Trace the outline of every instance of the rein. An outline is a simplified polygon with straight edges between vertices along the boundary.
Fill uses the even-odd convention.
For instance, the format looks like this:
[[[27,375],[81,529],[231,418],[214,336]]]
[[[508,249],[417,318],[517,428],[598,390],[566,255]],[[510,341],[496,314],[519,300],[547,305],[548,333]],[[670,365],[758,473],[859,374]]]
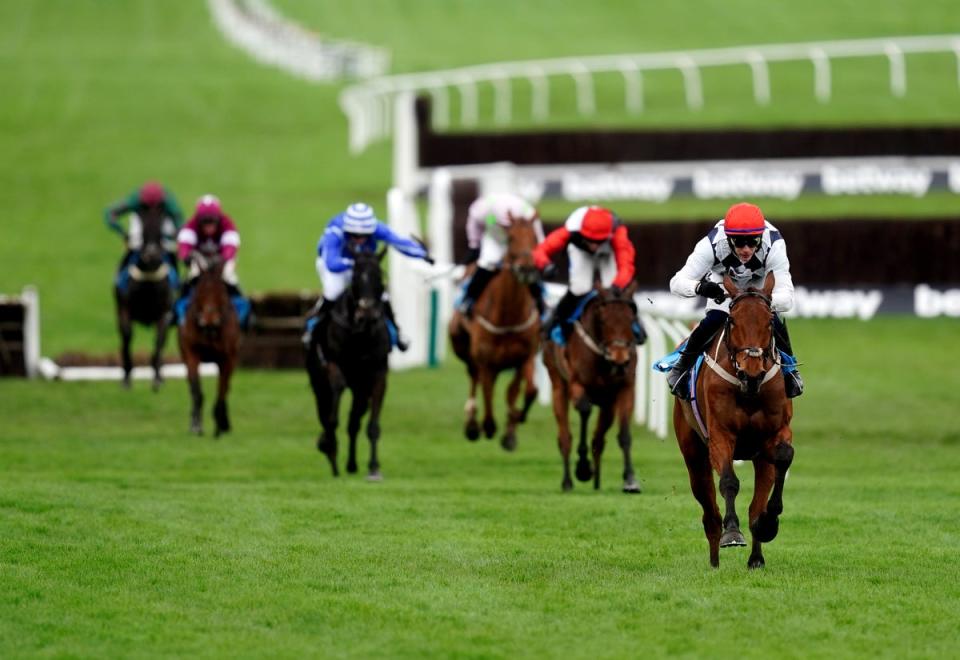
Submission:
[[[739,294],[730,303],[728,316],[712,358],[708,353],[704,355],[706,364],[725,381],[743,390],[746,386],[746,380],[738,375],[745,373],[740,367],[736,357],[742,353],[746,353],[748,357],[756,357],[761,358],[764,365],[769,359],[773,366],[766,373],[757,387],[758,391],[780,371],[781,364],[775,353],[775,345],[771,319],[771,338],[767,348],[754,346],[738,348],[731,346],[729,328],[733,323],[732,311],[735,305],[742,300],[749,297],[756,297],[761,299],[769,309],[772,309],[772,300],[759,291],[747,291]],[[719,348],[722,343],[726,349],[730,360],[737,375],[731,374],[718,362]]]
[[[574,324],[574,328],[581,339],[584,343],[591,351],[609,362],[608,351],[610,347],[632,347],[634,342],[620,339],[609,342],[597,342],[584,327],[579,319]],[[609,300],[605,301],[601,300],[600,305],[617,304],[624,304],[632,307],[630,301],[626,300]]]
[[[128,271],[132,279],[136,281],[155,282],[163,280],[167,278],[169,271],[169,265],[164,261],[155,271],[143,271],[133,263],[128,266]]]
[[[478,324],[488,332],[495,335],[501,335],[522,332],[532,327],[536,322],[538,318],[536,307],[534,306],[526,320],[520,324],[509,326],[499,326],[495,325],[479,314],[475,314],[475,318]]]

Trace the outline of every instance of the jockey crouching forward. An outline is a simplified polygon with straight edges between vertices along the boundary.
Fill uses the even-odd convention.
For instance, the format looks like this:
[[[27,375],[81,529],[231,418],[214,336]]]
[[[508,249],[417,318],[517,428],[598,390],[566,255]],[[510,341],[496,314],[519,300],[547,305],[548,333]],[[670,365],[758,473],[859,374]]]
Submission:
[[[354,254],[361,252],[376,253],[379,241],[384,241],[407,256],[433,262],[426,249],[421,243],[394,233],[388,226],[378,220],[372,207],[359,201],[349,206],[345,211],[333,217],[329,222],[317,245],[316,269],[323,288],[323,295],[309,315],[303,341],[305,348],[314,343],[322,364],[325,360],[318,340],[327,322],[331,309],[349,285],[353,274]],[[402,335],[396,323],[393,310],[386,292],[383,293],[384,311],[393,341],[399,350],[406,351],[409,343]]]
[[[167,260],[175,277],[176,271],[176,235],[183,221],[183,216],[179,206],[173,195],[160,184],[154,181],[148,181],[125,198],[105,209],[104,214],[104,224],[124,238],[126,245],[126,251],[118,267],[118,284],[120,280],[119,276],[132,262],[134,255],[143,248],[143,217],[151,213],[161,213],[163,242]],[[126,231],[120,223],[120,219],[124,214],[129,216]]]
[[[242,327],[246,327],[249,315],[249,303],[240,292],[236,270],[236,260],[241,237],[233,220],[223,212],[220,200],[214,195],[208,194],[201,197],[191,218],[178,234],[178,254],[181,260],[190,264],[188,277],[182,286],[180,299],[175,305],[175,317],[181,317],[188,303],[190,293],[209,256],[218,256],[222,262],[222,278],[227,287],[229,296],[237,309],[238,317]]]
[[[692,332],[680,354],[680,358],[668,374],[668,385],[677,397],[688,399],[687,378],[681,378],[692,367],[698,356],[708,348],[714,336],[723,326],[728,316],[730,301],[721,285],[724,275],[729,275],[740,290],[750,287],[762,288],[767,273],[774,272],[775,285],[771,295],[771,305],[774,312],[774,337],[777,348],[793,359],[793,351],[786,325],[779,313],[792,309],[794,290],[785,243],[779,231],[766,220],[758,206],[746,203],[739,203],[730,207],[725,216],[708,234],[698,242],[684,265],[670,281],[671,292],[681,297],[703,296],[708,299],[705,317]],[[784,371],[786,395],[792,398],[803,393],[803,382],[794,364]]]
[[[569,337],[572,327],[570,318],[586,295],[593,290],[595,277],[599,277],[602,286],[621,292],[632,282],[635,270],[635,249],[628,236],[627,230],[610,210],[601,207],[592,206],[579,208],[572,212],[562,227],[553,231],[534,250],[535,264],[542,270],[549,265],[553,256],[566,247],[569,260],[569,287],[557,305],[550,320],[544,326],[545,336],[563,345]],[[641,345],[647,336],[638,321],[634,323],[635,342]],[[554,332],[554,328],[559,328],[559,332]]]
[[[477,267],[468,284],[458,309],[469,318],[477,300],[498,271],[507,249],[507,237],[505,229],[511,226],[514,219],[532,220],[538,243],[543,243],[544,235],[537,211],[530,203],[515,194],[507,193],[491,193],[483,196],[474,201],[469,208],[466,229],[468,245],[467,265],[476,261]],[[544,314],[543,286],[538,282],[528,286],[540,314]]]

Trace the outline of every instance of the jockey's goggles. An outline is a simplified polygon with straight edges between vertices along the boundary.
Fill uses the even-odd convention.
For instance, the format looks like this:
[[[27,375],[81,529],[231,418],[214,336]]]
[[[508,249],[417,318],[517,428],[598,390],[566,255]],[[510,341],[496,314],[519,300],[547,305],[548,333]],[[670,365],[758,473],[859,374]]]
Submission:
[[[762,235],[754,235],[752,236],[727,236],[728,240],[732,246],[740,248],[745,247],[759,248],[762,241]]]

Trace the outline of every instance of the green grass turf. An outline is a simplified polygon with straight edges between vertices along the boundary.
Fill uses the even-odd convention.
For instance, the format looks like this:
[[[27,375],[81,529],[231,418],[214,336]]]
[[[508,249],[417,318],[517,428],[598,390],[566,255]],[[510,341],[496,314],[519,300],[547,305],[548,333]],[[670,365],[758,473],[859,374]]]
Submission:
[[[954,321],[887,318],[871,322],[794,321],[792,334],[804,360],[808,392],[795,403],[795,464],[787,482],[780,536],[765,548],[767,569],[749,572],[746,549],[722,550],[720,570],[709,569],[700,521],[676,444],[634,429],[635,462],[645,493],[631,497],[618,492],[620,459],[615,440],[609,437],[600,492],[579,483],[571,494],[560,493],[561,467],[549,408],[536,406],[513,455],[492,442],[467,443],[460,434],[465,378],[457,365],[392,374],[383,421],[383,483],[369,484],[359,476],[332,478],[325,460],[312,448],[317,429],[304,373],[241,371],[231,398],[235,431],[219,441],[187,435],[188,397],[185,385],[175,380],[156,396],[142,383],[125,393],[115,385],[0,381],[0,657],[42,656],[609,657],[734,654],[745,657],[944,657],[954,654],[959,640],[954,615],[960,605],[956,520],[960,435],[954,422],[958,375],[945,370],[939,348],[956,336]],[[743,465],[739,509],[743,517],[752,491],[751,469]],[[360,441],[361,471],[367,459],[367,441]]]
[[[108,5],[96,0],[22,0],[0,4],[0,154],[0,229],[0,291],[11,293],[30,283],[40,286],[44,353],[55,355],[67,349],[113,351],[116,343],[110,283],[121,249],[119,239],[102,226],[101,210],[149,177],[170,185],[186,208],[204,192],[216,192],[239,224],[244,240],[240,258],[240,278],[248,290],[317,288],[312,249],[327,219],[354,199],[367,199],[383,211],[390,178],[390,146],[381,143],[357,158],[347,154],[346,121],[336,103],[340,85],[311,85],[260,65],[226,44],[213,26],[204,3],[193,0],[132,0]],[[497,60],[805,40],[948,32],[960,29],[960,16],[949,2],[817,2],[794,6],[739,2],[661,3],[640,6],[612,0],[592,3],[587,13],[579,3],[433,2],[298,3],[283,0],[278,8],[330,35],[369,41],[392,49],[396,71],[432,69]],[[551,95],[558,110],[552,124],[695,125],[908,122],[953,122],[958,96],[953,56],[909,59],[909,95],[902,100],[888,96],[884,62],[838,63],[834,103],[822,106],[812,101],[809,66],[791,64],[772,72],[774,103],[763,109],[752,104],[747,73],[733,69],[705,73],[707,107],[698,113],[684,110],[679,75],[651,75],[646,82],[648,112],[634,118],[623,115],[616,78],[597,82],[600,113],[593,120],[575,117],[571,81],[558,81]],[[760,200],[775,216],[874,213],[909,216],[953,213],[955,196],[941,194],[918,200],[899,198],[775,201]],[[620,209],[625,218],[717,217],[727,203],[679,200],[665,205],[633,204]],[[554,204],[548,212],[562,217],[570,207]],[[524,107],[525,89],[515,89],[518,107]]]

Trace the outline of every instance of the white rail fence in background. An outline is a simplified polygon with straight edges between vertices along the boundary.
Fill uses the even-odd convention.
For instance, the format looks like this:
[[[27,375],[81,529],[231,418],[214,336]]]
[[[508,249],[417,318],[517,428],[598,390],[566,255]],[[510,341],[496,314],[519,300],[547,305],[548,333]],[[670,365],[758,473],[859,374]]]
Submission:
[[[329,82],[349,78],[365,78],[385,74],[389,67],[389,52],[384,49],[354,42],[325,39],[301,26],[282,17],[264,0],[207,0],[215,23],[229,41],[249,54],[258,61],[314,82]]]
[[[550,112],[550,77],[562,76],[572,78],[576,87],[577,110],[583,116],[595,114],[594,75],[619,73],[623,80],[626,112],[640,114],[644,107],[643,72],[674,69],[683,76],[686,105],[697,110],[705,104],[700,69],[727,66],[747,66],[751,69],[754,101],[762,106],[771,102],[769,63],[809,60],[813,68],[813,91],[819,102],[828,103],[832,94],[831,60],[882,56],[889,61],[889,87],[892,95],[902,97],[907,92],[906,55],[922,53],[953,53],[957,59],[958,73],[956,82],[960,85],[960,35],[939,35],[746,46],[742,47],[506,62],[472,66],[455,69],[380,77],[350,86],[341,93],[340,104],[349,119],[349,146],[354,153],[362,152],[367,146],[390,135],[394,97],[402,93],[428,92],[433,101],[433,120],[437,128],[446,128],[450,121],[450,91],[456,89],[460,97],[461,123],[465,128],[475,126],[479,118],[478,86],[485,83],[492,86],[494,97],[494,120],[499,124],[508,124],[513,117],[512,80],[528,81],[532,91],[531,116],[538,120],[546,120]]]

